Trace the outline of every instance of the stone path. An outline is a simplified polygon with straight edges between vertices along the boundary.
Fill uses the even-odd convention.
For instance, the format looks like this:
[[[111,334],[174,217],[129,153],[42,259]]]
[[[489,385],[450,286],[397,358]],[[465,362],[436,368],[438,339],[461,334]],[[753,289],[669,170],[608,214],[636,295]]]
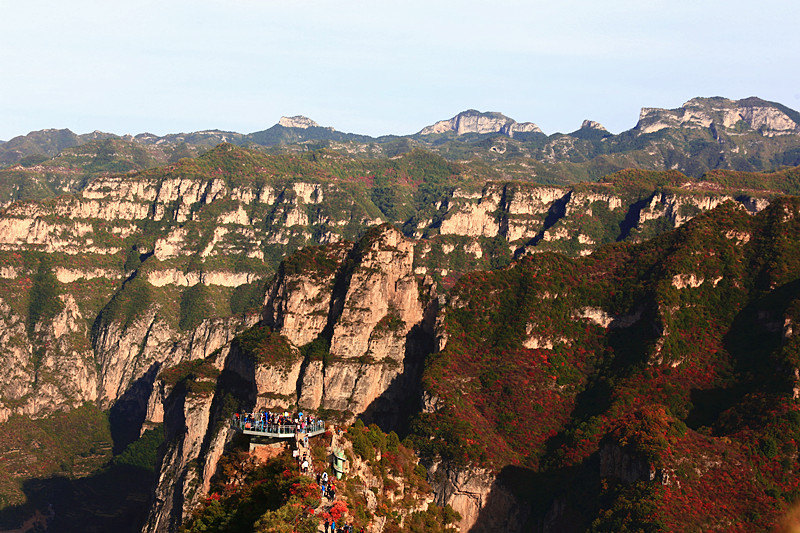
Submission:
[[[310,446],[306,446],[304,438],[305,434],[301,433],[297,433],[294,440],[295,446],[299,453],[299,458],[306,457],[309,462],[309,468],[308,472],[304,474],[301,471],[301,475],[305,475],[316,481],[316,474],[312,458]],[[328,512],[338,499],[336,498],[332,500],[326,497],[322,497],[320,505],[313,511],[318,515],[324,512]],[[317,531],[320,533],[325,533],[324,523],[321,522]],[[302,465],[302,458],[300,462]],[[330,478],[332,481],[333,477]]]

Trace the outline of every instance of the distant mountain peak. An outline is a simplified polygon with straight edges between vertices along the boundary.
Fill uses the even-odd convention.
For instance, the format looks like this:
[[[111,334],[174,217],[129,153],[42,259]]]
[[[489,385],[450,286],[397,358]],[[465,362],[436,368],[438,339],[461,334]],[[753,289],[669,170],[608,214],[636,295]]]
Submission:
[[[313,127],[320,127],[319,124],[307,117],[300,115],[289,117],[284,116],[280,118],[278,125],[289,128],[294,128],[307,129]]]
[[[582,122],[580,129],[583,130],[589,129],[590,130],[596,130],[606,132],[608,131],[601,123],[587,119]]]
[[[542,133],[541,129],[535,124],[530,122],[520,123],[498,112],[481,112],[474,109],[469,109],[458,114],[450,119],[439,121],[422,129],[418,134],[425,135],[449,132],[454,132],[458,135],[469,133],[500,133],[513,137],[514,133],[523,132],[531,132]]]
[[[642,108],[639,121],[634,129],[640,134],[651,133],[669,128],[686,128],[693,129],[714,127],[720,129],[725,129],[740,133],[754,131],[766,136],[793,134],[800,133],[800,113],[780,104],[753,97],[740,100],[733,100],[721,97],[697,97],[691,99],[676,109]]]

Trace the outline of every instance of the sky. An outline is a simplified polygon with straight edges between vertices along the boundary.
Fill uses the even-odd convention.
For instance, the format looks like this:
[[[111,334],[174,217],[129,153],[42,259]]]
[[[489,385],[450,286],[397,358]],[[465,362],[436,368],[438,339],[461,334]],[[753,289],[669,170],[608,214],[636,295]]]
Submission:
[[[800,31],[800,1],[637,0],[481,1],[226,0],[46,1],[0,0],[0,140],[42,128],[69,128],[78,133],[100,130],[119,134],[148,132],[159,134],[218,129],[247,133],[272,127],[281,117],[301,114],[342,131],[373,135],[409,134],[466,109],[501,112],[520,122],[535,122],[547,133],[575,131],[584,119],[598,120],[614,133],[634,127],[641,107],[675,108],[694,96],[761,97],[800,110]]]

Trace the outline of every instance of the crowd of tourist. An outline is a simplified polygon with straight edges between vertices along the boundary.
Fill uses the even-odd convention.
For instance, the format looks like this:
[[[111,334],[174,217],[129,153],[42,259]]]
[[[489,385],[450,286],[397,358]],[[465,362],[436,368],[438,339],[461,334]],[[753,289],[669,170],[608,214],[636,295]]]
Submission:
[[[291,416],[289,412],[278,413],[267,411],[261,411],[252,413],[234,414],[234,423],[238,426],[243,429],[273,433],[304,433],[324,428],[324,421],[310,414],[306,415],[301,412]]]
[[[308,448],[308,434],[302,436],[302,438],[298,437],[297,446],[292,452],[293,457],[296,461],[301,472],[306,474],[310,472],[311,466],[309,461]],[[301,444],[303,445],[301,452]]]
[[[292,450],[292,456],[297,462],[300,472],[314,476],[309,450],[309,433],[325,428],[324,421],[312,415],[299,412],[293,415],[288,412],[280,412],[260,411],[249,413],[236,413],[233,417],[233,424],[242,429],[283,435],[294,434],[296,447]],[[316,475],[316,480],[321,491],[321,497],[331,502],[336,499],[336,490],[332,478],[324,471]],[[324,520],[325,533],[364,533],[364,528],[355,529],[352,523],[344,523],[337,526],[335,519],[331,516]]]

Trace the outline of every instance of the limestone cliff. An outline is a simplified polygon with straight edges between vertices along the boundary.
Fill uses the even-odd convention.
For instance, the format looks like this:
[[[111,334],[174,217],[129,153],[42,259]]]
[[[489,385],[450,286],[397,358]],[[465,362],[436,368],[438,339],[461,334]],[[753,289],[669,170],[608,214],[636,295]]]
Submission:
[[[432,343],[431,287],[413,273],[413,242],[388,225],[372,230],[358,242],[349,246],[339,243],[301,252],[285,260],[266,292],[262,328],[268,328],[290,345],[282,360],[263,359],[247,343],[207,334],[203,338],[208,349],[184,360],[190,362],[204,356],[204,363],[222,371],[215,385],[198,392],[192,376],[202,374],[198,369],[187,374],[185,363],[164,371],[158,377],[146,410],[156,423],[162,415],[168,429],[168,445],[162,458],[157,491],[145,532],[172,532],[207,489],[217,461],[229,438],[223,405],[227,396],[235,397],[244,411],[256,408],[285,409],[297,404],[305,410],[339,413],[340,421],[352,420],[356,414],[388,426],[401,423],[417,392],[422,361]],[[320,358],[306,348],[317,342],[331,348]],[[177,371],[181,377],[177,384],[171,384]],[[209,346],[209,338],[220,339]],[[297,347],[306,347],[304,356]]]
[[[708,128],[713,125],[718,128],[744,131],[749,130],[756,131],[766,136],[795,134],[800,132],[800,125],[785,110],[773,103],[754,98],[736,101],[717,97],[715,98],[695,98],[687,102],[680,108],[671,110],[652,108],[643,108],[635,130],[641,134],[651,133],[668,128]]]
[[[390,404],[404,401],[403,397],[413,383],[409,378],[418,371],[420,362],[417,343],[423,342],[431,327],[424,315],[426,304],[422,301],[423,285],[413,270],[414,243],[389,226],[382,226],[371,231],[354,246],[333,245],[316,251],[310,261],[300,266],[295,257],[286,262],[269,290],[264,317],[275,329],[297,346],[306,345],[318,339],[330,348],[327,362],[309,359],[297,384],[299,405],[307,409],[323,408],[352,413],[382,410],[385,417],[396,418],[398,412]],[[384,396],[390,388],[395,391],[391,397]]]
[[[418,134],[423,135],[437,134],[448,132],[454,132],[458,135],[469,133],[500,133],[512,137],[517,133],[542,133],[541,129],[532,122],[519,123],[499,113],[493,112],[484,113],[472,109],[460,113],[450,119],[437,122],[422,129]]]
[[[456,469],[438,463],[430,466],[428,476],[436,496],[436,502],[440,505],[449,505],[462,516],[458,526],[461,532],[489,533],[497,531],[514,532],[523,532],[528,518],[529,511],[498,478],[495,474],[479,467]]]
[[[728,190],[692,180],[666,188],[646,187],[633,194],[611,183],[560,187],[503,181],[461,185],[443,191],[436,201],[405,221],[404,232],[424,240],[413,245],[397,232],[385,234],[369,246],[356,250],[344,242],[388,218],[357,189],[334,179],[276,177],[268,166],[276,161],[229,145],[222,145],[196,160],[185,160],[161,170],[99,176],[77,194],[11,204],[0,217],[0,297],[11,307],[3,330],[18,377],[27,376],[24,382],[9,379],[0,397],[3,413],[39,414],[96,399],[110,407],[135,382],[161,366],[205,356],[230,341],[238,328],[247,326],[236,305],[248,293],[249,310],[255,310],[253,295],[272,273],[280,257],[309,244],[343,243],[317,258],[330,267],[281,271],[266,298],[265,319],[299,348],[323,336],[337,365],[323,373],[320,361],[310,361],[298,374],[303,405],[360,411],[378,396],[367,384],[383,388],[404,371],[391,365],[403,359],[405,337],[416,337],[424,306],[419,300],[415,277],[431,276],[433,283],[446,287],[467,271],[502,266],[513,256],[546,250],[584,256],[606,242],[643,239],[678,225],[726,200],[735,199],[753,212],[763,208],[775,192]],[[57,342],[42,343],[43,358],[26,347],[30,340],[22,333],[35,253],[48,255],[68,312],[57,327],[70,332]],[[182,325],[191,296],[200,293],[213,320]],[[338,397],[326,391],[358,382],[357,395]],[[74,360],[80,378],[56,368],[65,360]],[[364,332],[354,333],[355,323],[364,324]]]
[[[319,127],[319,124],[310,119],[306,117],[301,115],[289,117],[285,116],[281,117],[278,123],[281,126],[289,128],[295,128],[306,129],[312,127]]]
[[[468,194],[457,189],[450,199],[438,228],[439,234],[469,237],[503,237],[517,254],[553,250],[575,255],[586,255],[603,243],[626,239],[639,240],[653,236],[658,230],[655,226],[675,228],[700,213],[707,211],[728,200],[738,201],[754,214],[768,205],[768,199],[758,194],[740,194],[735,196],[713,191],[697,192],[687,185],[686,189],[676,188],[669,191],[643,191],[637,196],[619,192],[612,187],[600,185],[566,188],[517,183],[488,183],[479,194]],[[416,235],[426,235],[425,229],[419,228]]]
[[[595,130],[603,132],[607,132],[608,131],[603,125],[598,122],[586,119],[582,123],[580,129],[585,130]]]

